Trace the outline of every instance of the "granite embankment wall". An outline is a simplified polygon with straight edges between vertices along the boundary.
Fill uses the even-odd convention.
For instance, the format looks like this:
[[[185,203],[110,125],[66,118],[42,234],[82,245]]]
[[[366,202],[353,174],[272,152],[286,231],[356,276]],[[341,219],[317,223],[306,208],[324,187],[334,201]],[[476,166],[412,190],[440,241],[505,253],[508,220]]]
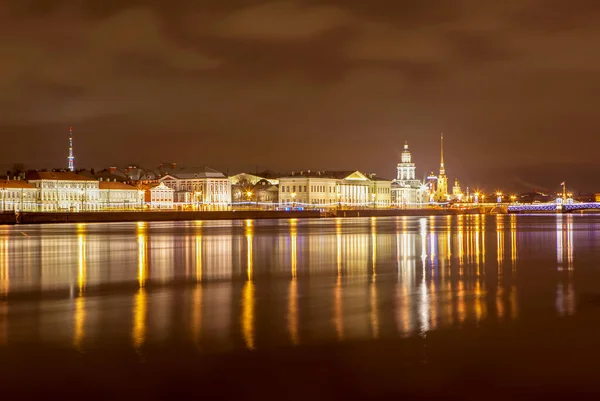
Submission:
[[[23,224],[68,223],[116,222],[184,221],[203,220],[259,219],[296,218],[315,218],[320,217],[320,212],[316,211],[200,211],[168,211],[144,212],[134,211],[128,212],[107,212],[47,213],[43,212],[29,213],[23,213],[19,216],[18,223]]]
[[[464,210],[446,208],[448,209],[384,209],[346,210],[339,210],[332,213],[336,217],[356,217],[401,216],[429,216],[469,214],[478,214],[486,212],[479,208],[468,209]]]
[[[455,209],[374,209],[352,210],[336,210],[325,213],[317,211],[258,211],[254,210],[236,211],[149,211],[95,212],[26,212],[16,215],[12,212],[0,213],[0,224],[37,224],[60,223],[86,223],[101,222],[176,221],[211,220],[256,219],[301,218],[336,217],[420,216],[450,215],[487,213],[491,211],[481,208],[474,208],[465,210]]]

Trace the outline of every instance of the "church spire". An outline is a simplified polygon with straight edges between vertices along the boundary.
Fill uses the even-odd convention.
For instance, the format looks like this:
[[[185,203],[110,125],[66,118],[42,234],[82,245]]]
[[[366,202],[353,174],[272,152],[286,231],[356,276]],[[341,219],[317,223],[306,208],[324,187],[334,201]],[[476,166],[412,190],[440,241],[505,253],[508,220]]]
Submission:
[[[444,175],[445,173],[444,160],[444,156],[443,137],[443,133],[441,133],[441,152],[440,171],[440,175]]]

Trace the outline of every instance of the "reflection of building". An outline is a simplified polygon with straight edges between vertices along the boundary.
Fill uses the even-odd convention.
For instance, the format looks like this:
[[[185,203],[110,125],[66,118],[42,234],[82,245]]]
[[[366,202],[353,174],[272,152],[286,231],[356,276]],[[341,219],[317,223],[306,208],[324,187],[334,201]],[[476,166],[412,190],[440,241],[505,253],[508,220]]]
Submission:
[[[380,207],[389,205],[391,201],[391,181],[380,179],[373,175],[367,176],[358,171],[320,171],[314,172],[302,170],[299,174],[293,173],[289,176],[280,178],[279,184],[279,199],[281,204],[288,204],[297,203],[315,205],[334,206],[338,205],[361,206],[371,205]]]
[[[29,184],[25,181],[19,180],[9,180],[0,180],[0,203],[1,201],[0,211],[37,211],[37,190],[33,185]]]
[[[412,163],[411,156],[407,143],[405,143],[401,158],[401,163],[398,163],[397,168],[397,178],[392,181],[391,188],[391,200],[393,205],[397,206],[401,206],[421,204],[426,200],[426,190],[422,182],[416,179],[416,168],[414,163]]]
[[[174,201],[180,206],[189,206],[203,204],[226,206],[231,203],[231,183],[223,173],[208,167],[201,168],[183,168],[174,170],[160,178],[159,181],[175,191],[175,196]]]
[[[104,210],[117,209],[132,209],[139,208],[144,204],[143,191],[139,191],[136,187],[119,182],[113,181],[105,181],[101,179],[99,183],[99,202],[100,208]]]
[[[27,174],[27,181],[39,190],[38,197],[38,202],[40,205],[39,211],[64,211],[99,210],[99,181],[71,172],[45,172],[35,171]]]

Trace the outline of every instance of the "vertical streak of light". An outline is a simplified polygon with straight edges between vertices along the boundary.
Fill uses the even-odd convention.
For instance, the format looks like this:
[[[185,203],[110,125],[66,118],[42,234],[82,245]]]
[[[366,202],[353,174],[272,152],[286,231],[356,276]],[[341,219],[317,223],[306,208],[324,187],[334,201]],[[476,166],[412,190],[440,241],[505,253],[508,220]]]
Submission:
[[[253,239],[254,229],[252,220],[249,219],[245,221],[246,227],[245,231],[247,243],[247,279],[252,282],[253,276]]]
[[[371,220],[371,236],[372,242],[371,240],[372,256],[372,270],[373,278],[375,277],[376,273],[376,265],[377,251],[376,228],[375,223],[375,219],[374,216]]]
[[[290,219],[290,229],[291,251],[291,274],[294,279],[297,275],[297,219]]]
[[[144,288],[147,277],[148,260],[147,259],[148,246],[147,241],[146,224],[142,222],[138,222],[137,225],[138,254],[138,279],[139,287]]]
[[[504,302],[503,300],[504,292],[501,281],[498,279],[497,287],[496,292],[496,305],[497,315],[498,319],[502,319],[504,316],[505,311],[504,308]]]
[[[7,235],[0,243],[0,290],[3,295],[6,296],[8,295],[10,289],[9,252],[9,240]]]
[[[511,259],[512,269],[514,273],[516,271],[517,257],[517,234],[516,236],[517,229],[517,222],[516,215],[512,214],[510,217],[510,227],[511,249]]]
[[[557,270],[562,271],[563,269],[564,254],[563,243],[563,233],[562,214],[557,214],[556,228],[557,250],[557,256],[556,254],[557,262]]]
[[[199,344],[201,340],[202,328],[202,320],[203,290],[201,283],[197,283],[193,293],[192,318],[192,340],[197,344]]]
[[[484,306],[482,305],[482,301],[481,299],[484,293],[481,287],[481,280],[477,278],[475,285],[475,313],[476,323],[479,324],[482,319],[484,315]]]
[[[78,290],[79,288],[78,296],[75,301],[74,318],[73,347],[81,352],[83,348],[83,342],[85,334],[85,321],[86,317],[85,302],[86,301],[84,295],[86,283],[86,272],[87,268],[86,257],[85,225],[77,225],[78,237]]]
[[[241,323],[243,336],[246,346],[250,350],[255,350],[255,336],[254,332],[255,316],[255,290],[253,282],[250,280],[245,283],[243,290],[242,305],[242,316]]]
[[[569,214],[566,218],[566,222],[567,248],[567,270],[572,273],[573,269],[573,215]]]
[[[372,331],[373,338],[376,339],[379,337],[379,313],[377,299],[377,294],[376,279],[374,275],[370,287],[370,319]]]
[[[73,344],[74,348],[81,352],[83,349],[83,342],[85,334],[85,321],[86,317],[85,302],[85,296],[80,295],[75,299],[74,322],[74,329]]]
[[[134,348],[139,351],[145,342],[146,334],[147,305],[147,295],[144,288],[140,287],[135,295],[133,312],[134,320],[132,335]]]
[[[514,320],[518,317],[518,313],[517,294],[517,288],[514,284],[511,288],[511,292],[509,301],[510,301],[511,314],[511,318]]]
[[[481,218],[481,227],[482,225],[481,234],[482,260],[482,264],[485,268],[486,245],[485,240],[486,225],[485,223],[486,217],[485,213]],[[485,271],[484,269],[484,273],[485,275]]]
[[[458,231],[457,235],[459,263],[459,275],[462,276],[464,272],[464,232],[465,228],[463,222],[464,218],[461,214],[458,218],[458,228],[457,226]]]
[[[288,320],[290,336],[291,341],[293,345],[299,345],[298,324],[298,304],[297,306],[298,298],[297,280],[294,276],[290,282],[289,290],[288,303]]]
[[[81,232],[78,236],[78,284],[79,296],[82,296],[85,290],[86,282],[86,275],[87,271],[86,262],[86,250],[85,235]]]
[[[344,337],[343,315],[342,290],[342,279],[341,275],[338,275],[336,281],[334,293],[335,299],[335,310],[334,308],[335,316],[335,324],[338,341],[343,341]]]
[[[196,257],[195,255],[196,265],[196,282],[199,282],[198,283],[202,281],[203,269],[203,260],[202,246],[203,246],[202,242],[203,240],[202,235],[197,235],[195,239]]]
[[[458,282],[458,295],[457,316],[460,323],[464,322],[466,318],[465,292],[464,285],[464,279],[460,278]]]
[[[499,214],[496,217],[497,246],[497,254],[498,272],[498,276],[502,276],[502,269],[504,258],[504,216]]]
[[[481,273],[480,257],[481,253],[480,246],[480,234],[481,230],[480,223],[480,216],[476,214],[475,235],[475,250],[476,272],[476,276],[479,277]]]

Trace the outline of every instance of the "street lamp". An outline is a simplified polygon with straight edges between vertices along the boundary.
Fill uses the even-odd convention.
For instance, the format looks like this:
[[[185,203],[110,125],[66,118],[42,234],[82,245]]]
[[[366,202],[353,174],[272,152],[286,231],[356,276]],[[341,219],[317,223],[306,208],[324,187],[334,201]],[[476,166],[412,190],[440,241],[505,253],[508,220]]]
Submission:
[[[510,198],[513,204],[514,203],[515,203],[517,197],[515,195],[511,195]]]
[[[292,199],[292,207],[295,208],[295,200],[296,194],[294,191],[291,195]]]
[[[474,203],[477,203],[475,204],[479,203],[479,201],[480,193],[478,192],[477,191],[474,195]]]
[[[376,194],[374,193],[371,194],[372,199],[372,203],[374,210],[375,208],[375,202]]]
[[[497,199],[497,203],[501,203],[502,201],[502,193],[498,191],[499,192],[496,192]]]

